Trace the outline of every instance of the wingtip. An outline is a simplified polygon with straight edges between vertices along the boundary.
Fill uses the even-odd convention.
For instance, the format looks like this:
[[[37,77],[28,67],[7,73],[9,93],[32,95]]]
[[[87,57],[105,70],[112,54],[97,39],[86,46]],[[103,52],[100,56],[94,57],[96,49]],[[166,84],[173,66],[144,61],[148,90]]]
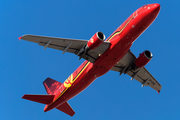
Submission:
[[[20,41],[22,37],[18,37],[19,41]]]
[[[161,91],[157,91],[159,95],[160,92]]]

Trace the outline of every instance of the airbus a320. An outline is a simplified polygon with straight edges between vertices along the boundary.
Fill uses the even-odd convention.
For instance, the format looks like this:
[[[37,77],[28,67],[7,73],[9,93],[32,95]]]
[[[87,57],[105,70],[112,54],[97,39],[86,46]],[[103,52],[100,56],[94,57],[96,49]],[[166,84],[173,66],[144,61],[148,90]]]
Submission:
[[[149,4],[143,6],[138,9],[132,14],[105,40],[105,35],[101,32],[97,32],[88,40],[84,40],[61,38],[50,37],[31,35],[25,35],[19,38],[25,40],[37,43],[41,46],[44,46],[45,50],[47,47],[63,51],[63,53],[68,52],[76,54],[80,59],[82,58],[86,60],[62,83],[52,79],[48,77],[43,83],[45,88],[47,92],[47,95],[40,95],[26,94],[21,98],[41,103],[46,105],[44,109],[45,112],[55,108],[71,116],[75,114],[74,110],[70,106],[67,101],[72,98],[78,94],[86,88],[97,78],[103,75],[110,70],[118,72],[121,74],[127,74],[130,76],[132,81],[134,79],[142,83],[142,87],[144,86],[148,86],[152,88],[158,92],[160,92],[162,86],[160,84],[148,71],[144,66],[151,60],[153,56],[151,52],[147,50],[143,51],[137,58],[130,50],[133,43],[148,27],[155,19],[159,13],[160,9],[160,4]]]

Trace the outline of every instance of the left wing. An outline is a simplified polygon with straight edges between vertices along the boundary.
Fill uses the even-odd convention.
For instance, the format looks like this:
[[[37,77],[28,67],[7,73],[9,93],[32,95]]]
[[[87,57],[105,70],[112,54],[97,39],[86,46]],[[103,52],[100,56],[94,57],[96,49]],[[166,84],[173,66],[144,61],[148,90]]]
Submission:
[[[160,92],[162,86],[159,83],[148,71],[145,67],[140,68],[133,70],[132,67],[136,59],[135,55],[130,51],[128,51],[124,57],[110,70],[116,71],[121,73],[120,74],[124,73],[124,74],[128,73],[127,74],[132,77],[131,80],[135,79],[141,83],[142,83],[142,87],[145,86],[149,86],[155,90],[159,92]]]
[[[47,37],[43,36],[29,35],[25,35],[19,38],[25,40],[32,42],[38,43],[40,46],[44,46],[44,49],[48,48],[47,47],[63,51],[63,55],[66,51],[67,52],[73,53],[79,56],[81,57],[79,58],[83,58],[93,63],[95,62],[97,58],[107,50],[110,44],[111,43],[107,42],[104,41],[100,46],[93,50],[89,50],[88,52],[84,53],[83,52],[84,48],[87,44],[88,41],[86,40],[81,40],[71,39],[63,38]]]

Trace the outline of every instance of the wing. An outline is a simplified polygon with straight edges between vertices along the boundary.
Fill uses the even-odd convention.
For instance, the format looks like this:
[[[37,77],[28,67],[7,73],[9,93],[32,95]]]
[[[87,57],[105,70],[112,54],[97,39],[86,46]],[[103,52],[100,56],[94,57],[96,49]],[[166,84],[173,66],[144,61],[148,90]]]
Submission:
[[[88,41],[86,40],[69,39],[65,38],[46,37],[44,36],[29,35],[25,35],[19,38],[25,40],[32,42],[38,43],[40,46],[44,46],[44,49],[48,48],[47,47],[63,51],[63,55],[66,51],[67,52],[73,53],[79,56],[81,57],[79,58],[83,58],[93,63],[95,62],[97,58],[107,50],[110,44],[109,42],[103,42],[100,46],[93,50],[89,50],[88,52],[84,53],[83,52],[84,49]]]
[[[145,86],[149,86],[155,90],[159,92],[160,92],[162,86],[159,83],[148,71],[145,67],[140,68],[135,70],[132,69],[132,65],[133,65],[136,59],[135,55],[130,51],[128,51],[126,55],[114,66],[111,70],[120,72],[120,74],[125,73],[123,74],[127,73],[127,74],[132,77],[131,80],[135,79],[141,83],[142,83],[142,87]]]

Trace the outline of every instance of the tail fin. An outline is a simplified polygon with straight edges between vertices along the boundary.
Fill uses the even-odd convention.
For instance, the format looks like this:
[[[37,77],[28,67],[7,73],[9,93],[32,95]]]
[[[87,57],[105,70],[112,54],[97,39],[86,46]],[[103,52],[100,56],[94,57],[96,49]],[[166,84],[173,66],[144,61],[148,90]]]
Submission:
[[[54,94],[55,90],[56,90],[63,84],[50,78],[47,78],[43,83],[46,90],[48,94],[49,95],[34,95],[26,94],[21,98],[29,100],[36,102],[43,103],[41,104],[46,104],[44,111],[46,111],[44,112],[48,111],[48,104],[52,103],[55,96]],[[65,103],[64,103],[61,105],[57,107],[56,108],[61,111],[71,116],[73,116],[75,113],[71,107],[66,101]],[[54,108],[49,108],[49,110],[52,109]]]
[[[74,111],[68,103],[69,102],[66,102],[61,105],[55,108],[57,109],[71,116],[72,116],[76,113]]]
[[[47,78],[43,83],[47,93],[51,95],[53,95],[55,91],[56,90],[58,90],[56,89],[60,87],[62,83],[59,82],[50,78]]]
[[[29,100],[36,102],[38,102],[44,104],[48,104],[52,102],[54,97],[54,95],[30,95],[26,94],[21,98]]]

